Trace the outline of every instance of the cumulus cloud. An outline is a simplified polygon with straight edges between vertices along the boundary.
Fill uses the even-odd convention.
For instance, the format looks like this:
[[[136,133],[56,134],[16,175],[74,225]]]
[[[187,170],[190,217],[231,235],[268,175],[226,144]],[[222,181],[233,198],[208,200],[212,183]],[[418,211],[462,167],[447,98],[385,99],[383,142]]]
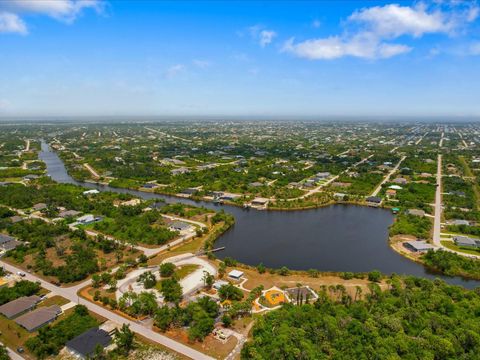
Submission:
[[[28,33],[27,26],[21,18],[15,14],[6,12],[0,12],[0,33],[16,33],[24,35]]]
[[[334,59],[346,56],[373,59],[383,59],[410,52],[413,48],[403,44],[393,43],[394,40],[404,36],[419,38],[426,34],[441,33],[449,35],[453,35],[468,22],[475,21],[479,15],[479,9],[475,2],[449,5],[449,11],[444,11],[443,4],[432,7],[421,2],[412,7],[393,4],[360,9],[356,11],[347,18],[346,25],[349,29],[342,34],[318,39],[311,39],[295,43],[294,39],[288,40],[283,47],[283,52],[289,52],[299,57],[310,59]]]
[[[14,32],[24,34],[28,32],[27,26],[21,17],[30,14],[44,15],[69,24],[74,22],[82,13],[86,9],[91,9],[98,13],[103,13],[106,3],[102,0],[12,0],[8,1],[0,1],[0,28],[10,28],[15,30],[10,32]]]
[[[274,31],[269,29],[265,29],[264,26],[260,25],[255,25],[248,28],[248,31],[253,39],[256,40],[261,47],[265,47],[270,44],[277,35],[278,34]]]
[[[168,68],[165,72],[165,77],[169,79],[171,79],[184,72],[186,68],[183,64],[177,64]]]

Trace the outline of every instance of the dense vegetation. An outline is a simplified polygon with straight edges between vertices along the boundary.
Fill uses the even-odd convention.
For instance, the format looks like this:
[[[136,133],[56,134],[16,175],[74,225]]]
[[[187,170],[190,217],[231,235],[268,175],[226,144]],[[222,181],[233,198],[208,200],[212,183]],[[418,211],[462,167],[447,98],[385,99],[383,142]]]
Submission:
[[[404,287],[398,278],[393,278],[391,284],[391,290],[381,292],[377,285],[371,284],[370,291],[363,300],[352,302],[341,300],[331,300],[324,289],[320,294],[320,298],[316,303],[299,306],[287,305],[260,318],[253,329],[253,340],[247,343],[242,350],[242,359],[477,359],[480,352],[480,317],[478,312],[480,307],[480,295],[476,292],[448,285],[440,281],[431,281],[423,279],[406,278]]]
[[[399,214],[390,228],[390,235],[392,236],[400,234],[406,234],[415,236],[419,238],[425,239],[429,238],[429,236],[432,226],[431,220],[425,217],[421,217],[412,215],[403,214]]]
[[[469,278],[480,280],[480,260],[473,259],[450,252],[439,250],[437,251],[430,251],[423,256],[423,260],[426,266],[449,276],[463,276]]]

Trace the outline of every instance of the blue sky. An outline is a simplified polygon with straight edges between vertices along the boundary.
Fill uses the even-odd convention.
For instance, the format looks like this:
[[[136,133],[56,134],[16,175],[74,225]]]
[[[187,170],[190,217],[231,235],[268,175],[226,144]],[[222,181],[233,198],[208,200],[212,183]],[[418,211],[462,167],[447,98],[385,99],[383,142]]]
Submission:
[[[343,115],[420,116],[427,115],[480,116],[480,10],[476,1],[447,0],[415,1],[265,1],[225,2],[59,0],[1,0],[0,5],[0,115],[252,115],[315,116]]]

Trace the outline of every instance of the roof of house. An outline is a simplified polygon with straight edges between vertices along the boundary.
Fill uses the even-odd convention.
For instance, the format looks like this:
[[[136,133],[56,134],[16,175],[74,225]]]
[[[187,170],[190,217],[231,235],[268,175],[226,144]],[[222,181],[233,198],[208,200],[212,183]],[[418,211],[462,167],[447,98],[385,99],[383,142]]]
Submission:
[[[0,244],[0,248],[1,248],[6,251],[14,249],[22,244],[21,242],[16,240],[13,240],[8,242],[2,243]]]
[[[66,343],[67,348],[85,357],[89,356],[94,353],[95,349],[100,344],[103,348],[109,345],[112,339],[110,335],[105,331],[101,329],[97,328],[93,328],[79,335]]]
[[[21,313],[30,309],[36,305],[41,299],[39,296],[34,295],[30,296],[25,296],[9,302],[1,306],[0,307],[0,313],[7,317],[7,318],[11,318]]]
[[[425,215],[425,211],[424,210],[416,209],[410,209],[406,212],[410,215],[420,216],[424,216]]]
[[[423,241],[414,240],[412,241],[408,241],[404,243],[407,244],[412,248],[418,251],[426,251],[430,249],[434,249],[434,246]]]
[[[30,331],[34,330],[47,323],[55,319],[62,311],[59,305],[53,305],[48,307],[42,307],[18,317],[15,322],[19,325]]]
[[[191,228],[193,226],[189,224],[181,221],[175,221],[170,224],[170,227],[179,230],[187,230]]]
[[[5,234],[0,233],[0,244],[9,243],[7,242],[14,241],[15,239],[15,238]]]
[[[16,215],[13,216],[9,218],[12,223],[16,223],[24,220],[24,218],[20,216]]]
[[[475,239],[465,236],[455,236],[454,239],[455,243],[459,244],[460,245],[474,246],[477,245],[477,241]]]
[[[72,217],[76,216],[80,214],[80,212],[75,210],[66,210],[59,213],[59,216],[63,218],[66,217]]]
[[[376,203],[381,203],[382,199],[381,197],[371,196],[369,197],[367,197],[366,200],[367,202]]]
[[[237,270],[233,269],[235,270],[231,270],[228,274],[228,276],[235,278],[239,278],[243,276],[244,272]]]

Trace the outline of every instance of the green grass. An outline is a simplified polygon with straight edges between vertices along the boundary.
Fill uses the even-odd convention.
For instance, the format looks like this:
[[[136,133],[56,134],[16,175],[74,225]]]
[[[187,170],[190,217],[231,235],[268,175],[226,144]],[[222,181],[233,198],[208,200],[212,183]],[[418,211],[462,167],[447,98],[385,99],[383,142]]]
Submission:
[[[178,280],[180,280],[192,273],[199,268],[199,266],[194,264],[188,264],[180,267],[175,271],[175,274]]]
[[[61,306],[66,304],[70,301],[58,295],[56,295],[49,298],[46,298],[43,302],[42,300],[41,306],[46,307],[53,305],[56,305]]]
[[[480,250],[467,249],[462,247],[458,247],[455,243],[451,241],[446,241],[444,240],[440,243],[444,246],[449,249],[461,252],[467,254],[476,255],[480,255]]]

